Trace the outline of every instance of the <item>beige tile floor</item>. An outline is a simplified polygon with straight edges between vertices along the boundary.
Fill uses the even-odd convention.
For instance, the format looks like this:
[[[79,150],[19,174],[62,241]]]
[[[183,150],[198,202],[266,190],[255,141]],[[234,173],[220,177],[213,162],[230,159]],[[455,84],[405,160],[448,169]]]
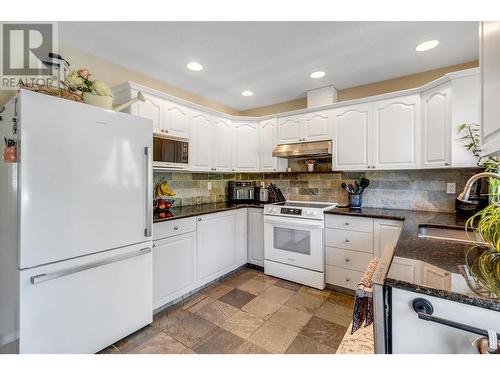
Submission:
[[[265,275],[257,270],[246,268],[188,298],[180,303],[156,314],[153,323],[105,349],[101,353],[201,354],[286,353],[304,354],[321,353],[335,353],[351,321],[354,297],[328,290],[321,291]]]

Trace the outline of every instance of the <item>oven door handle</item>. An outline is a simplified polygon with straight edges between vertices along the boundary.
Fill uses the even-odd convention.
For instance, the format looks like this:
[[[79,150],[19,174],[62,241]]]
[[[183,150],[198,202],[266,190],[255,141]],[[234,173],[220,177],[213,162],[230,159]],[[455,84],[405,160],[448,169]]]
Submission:
[[[277,225],[292,226],[303,228],[311,228],[315,229],[322,228],[324,226],[322,221],[316,221],[305,219],[282,218],[276,219],[268,217],[264,217],[264,223],[269,224]]]

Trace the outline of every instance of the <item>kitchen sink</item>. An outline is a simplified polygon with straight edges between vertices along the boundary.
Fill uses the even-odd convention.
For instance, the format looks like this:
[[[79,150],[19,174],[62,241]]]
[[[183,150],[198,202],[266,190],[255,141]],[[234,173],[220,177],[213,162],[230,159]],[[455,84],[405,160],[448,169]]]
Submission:
[[[471,231],[466,233],[465,229],[448,227],[437,227],[425,225],[420,224],[418,228],[418,237],[423,238],[437,239],[440,240],[456,242],[468,243],[472,244],[477,243],[484,243],[477,234]],[[476,241],[472,240],[476,238]]]

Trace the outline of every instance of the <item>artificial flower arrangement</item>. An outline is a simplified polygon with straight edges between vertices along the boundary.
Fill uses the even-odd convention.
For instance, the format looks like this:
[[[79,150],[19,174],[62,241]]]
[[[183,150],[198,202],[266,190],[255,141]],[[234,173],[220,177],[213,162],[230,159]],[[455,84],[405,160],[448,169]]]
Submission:
[[[65,78],[65,83],[70,89],[82,92],[83,101],[88,104],[96,105],[105,108],[112,109],[112,94],[111,90],[103,81],[90,79],[91,74],[88,69],[82,68],[84,69],[75,70],[71,71]]]

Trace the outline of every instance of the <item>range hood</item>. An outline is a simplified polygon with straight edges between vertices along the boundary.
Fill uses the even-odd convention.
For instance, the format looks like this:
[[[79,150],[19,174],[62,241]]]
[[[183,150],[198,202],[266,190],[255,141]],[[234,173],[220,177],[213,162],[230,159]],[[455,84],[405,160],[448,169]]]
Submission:
[[[332,141],[317,141],[315,142],[309,142],[289,144],[278,145],[273,151],[273,156],[276,157],[292,159],[293,158],[309,158],[307,157],[315,158],[322,157],[320,158],[328,157],[332,157]]]

